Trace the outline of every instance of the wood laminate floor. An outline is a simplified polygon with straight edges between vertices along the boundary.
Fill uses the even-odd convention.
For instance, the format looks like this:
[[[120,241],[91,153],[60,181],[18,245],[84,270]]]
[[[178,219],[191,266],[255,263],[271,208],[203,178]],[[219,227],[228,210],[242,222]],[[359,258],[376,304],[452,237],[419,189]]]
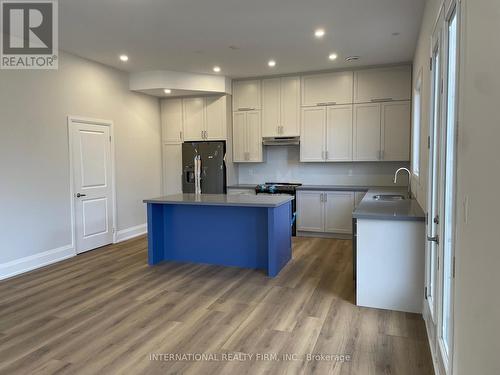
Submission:
[[[206,265],[167,263],[152,267],[146,265],[146,239],[142,237],[124,243],[108,246],[0,283],[0,374],[245,374],[384,374],[419,375],[434,374],[423,321],[420,315],[358,307],[354,305],[351,241],[330,239],[294,238],[293,259],[276,279],[270,279],[261,271]],[[170,361],[174,353],[187,355],[179,361]],[[316,358],[307,358],[307,354],[324,355]],[[243,354],[253,354],[252,359],[244,358]]]

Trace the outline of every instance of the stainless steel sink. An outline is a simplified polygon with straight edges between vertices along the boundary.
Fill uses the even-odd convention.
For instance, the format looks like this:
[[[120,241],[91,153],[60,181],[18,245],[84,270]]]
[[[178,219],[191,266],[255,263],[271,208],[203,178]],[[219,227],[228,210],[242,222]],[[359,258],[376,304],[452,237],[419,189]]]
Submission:
[[[381,201],[398,201],[407,199],[405,195],[397,194],[378,194],[380,195],[375,195],[374,194],[373,199]]]

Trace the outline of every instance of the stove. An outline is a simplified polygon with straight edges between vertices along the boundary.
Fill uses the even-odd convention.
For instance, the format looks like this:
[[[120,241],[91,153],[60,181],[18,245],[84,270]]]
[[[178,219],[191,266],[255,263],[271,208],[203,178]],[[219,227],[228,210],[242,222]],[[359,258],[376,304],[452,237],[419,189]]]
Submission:
[[[267,182],[264,184],[260,184],[255,187],[256,194],[269,194],[274,195],[278,194],[287,195],[292,195],[294,198],[292,202],[292,211],[291,215],[292,235],[295,236],[296,234],[296,188],[302,185],[301,183],[285,183],[271,182]]]

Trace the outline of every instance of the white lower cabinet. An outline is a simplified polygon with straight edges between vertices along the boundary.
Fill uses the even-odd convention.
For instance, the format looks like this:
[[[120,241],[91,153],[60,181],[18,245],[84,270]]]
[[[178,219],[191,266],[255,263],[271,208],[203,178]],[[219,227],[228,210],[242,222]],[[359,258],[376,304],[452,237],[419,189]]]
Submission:
[[[297,193],[297,230],[301,231],[316,232],[324,232],[324,209],[323,196],[324,192],[312,191],[301,191]]]
[[[325,215],[324,213],[325,221],[325,226],[324,231],[328,233],[335,233],[352,234],[352,214],[354,207],[354,193],[350,192],[324,192]]]
[[[340,234],[352,234],[352,212],[354,208],[354,192],[322,191],[299,191],[297,194],[297,230],[305,232],[335,233]]]

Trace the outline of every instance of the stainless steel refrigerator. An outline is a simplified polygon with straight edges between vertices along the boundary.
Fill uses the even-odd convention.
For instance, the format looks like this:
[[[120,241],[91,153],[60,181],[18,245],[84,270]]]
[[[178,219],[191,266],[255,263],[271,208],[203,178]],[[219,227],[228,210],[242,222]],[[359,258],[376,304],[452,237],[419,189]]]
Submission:
[[[204,142],[185,142],[182,146],[182,161],[183,165],[182,184],[183,193],[195,193],[196,179],[195,160],[198,156],[201,163],[200,168],[200,185],[202,194],[226,194],[226,174],[225,155],[226,149],[224,141],[208,141]]]

